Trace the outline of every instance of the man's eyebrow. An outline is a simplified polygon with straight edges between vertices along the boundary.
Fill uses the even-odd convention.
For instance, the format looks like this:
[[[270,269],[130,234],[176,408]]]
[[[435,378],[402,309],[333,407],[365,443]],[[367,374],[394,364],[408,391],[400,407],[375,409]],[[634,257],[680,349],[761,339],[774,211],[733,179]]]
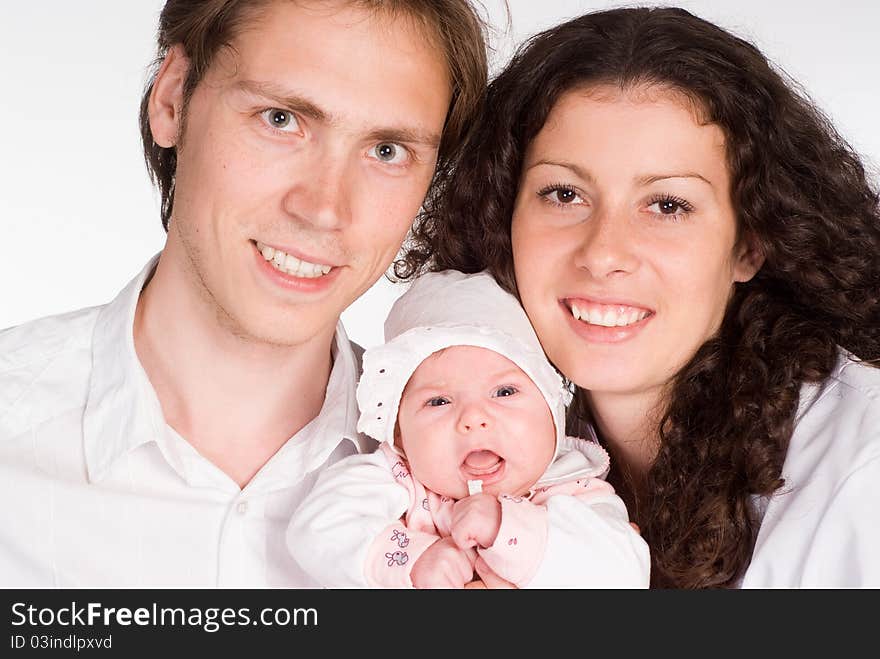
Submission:
[[[594,183],[595,179],[590,172],[576,164],[566,161],[557,160],[541,159],[529,165],[526,169],[526,171],[539,166],[546,165],[565,168],[571,171],[580,178],[590,183]]]
[[[367,138],[372,141],[381,142],[389,142],[409,144],[420,144],[435,149],[439,147],[441,137],[438,133],[431,131],[425,131],[414,128],[390,127],[385,127],[372,130],[368,133]]]
[[[277,103],[280,109],[288,109],[318,121],[329,122],[330,116],[314,103],[305,97],[295,92],[281,89],[271,84],[249,80],[240,80],[235,85],[238,89],[251,94],[263,97]]]
[[[322,109],[315,103],[297,92],[281,89],[270,83],[259,82],[250,80],[241,80],[236,83],[236,87],[245,92],[265,98],[278,104],[279,108],[287,109],[318,121],[332,124],[334,119],[330,114]],[[439,147],[441,136],[436,132],[407,127],[389,127],[377,127],[369,131],[367,139],[379,142],[388,142],[421,144],[435,149]]]

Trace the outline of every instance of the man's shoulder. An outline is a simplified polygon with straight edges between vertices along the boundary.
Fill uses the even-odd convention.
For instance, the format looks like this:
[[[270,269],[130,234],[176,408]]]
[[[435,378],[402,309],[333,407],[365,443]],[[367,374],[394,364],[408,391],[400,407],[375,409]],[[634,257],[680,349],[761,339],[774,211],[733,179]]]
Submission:
[[[102,305],[36,319],[16,326],[0,330],[0,378],[11,372],[35,363],[40,364],[51,360],[57,355],[74,350],[90,347],[92,332]]]
[[[102,307],[92,307],[42,318],[0,331],[0,424],[11,422],[10,415],[13,410],[33,400],[34,405],[50,406],[53,400],[61,402],[72,389],[80,389],[72,386],[74,380],[83,379],[84,390],[91,363],[91,341],[96,320]]]

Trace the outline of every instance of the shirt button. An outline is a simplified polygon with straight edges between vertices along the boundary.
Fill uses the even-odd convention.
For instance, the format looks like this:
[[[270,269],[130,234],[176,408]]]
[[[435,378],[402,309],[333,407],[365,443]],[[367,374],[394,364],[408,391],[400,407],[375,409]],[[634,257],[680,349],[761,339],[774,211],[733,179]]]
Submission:
[[[241,515],[247,514],[246,513],[248,509],[248,503],[244,501],[242,501],[237,504],[236,509],[237,513]]]

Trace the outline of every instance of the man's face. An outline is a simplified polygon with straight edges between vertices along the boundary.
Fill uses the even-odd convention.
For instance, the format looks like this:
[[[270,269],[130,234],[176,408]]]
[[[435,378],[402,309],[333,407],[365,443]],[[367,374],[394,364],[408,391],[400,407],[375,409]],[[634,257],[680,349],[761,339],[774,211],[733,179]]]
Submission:
[[[240,34],[229,51],[222,51],[190,98],[178,150],[176,187],[166,255],[180,260],[180,269],[223,323],[241,337],[282,345],[294,345],[332,334],[340,314],[387,270],[422,202],[434,172],[438,145],[452,92],[442,52],[404,16],[396,19],[348,7],[328,8],[326,3],[273,3]]]

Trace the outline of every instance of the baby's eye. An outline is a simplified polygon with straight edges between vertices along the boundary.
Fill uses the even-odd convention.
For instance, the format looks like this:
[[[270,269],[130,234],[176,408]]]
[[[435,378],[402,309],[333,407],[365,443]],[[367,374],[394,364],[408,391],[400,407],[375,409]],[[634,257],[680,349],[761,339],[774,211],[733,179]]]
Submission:
[[[437,407],[449,404],[450,401],[444,397],[435,397],[430,399],[426,402],[426,406]]]
[[[514,395],[519,391],[515,387],[511,386],[503,386],[496,390],[495,397],[508,397]]]

